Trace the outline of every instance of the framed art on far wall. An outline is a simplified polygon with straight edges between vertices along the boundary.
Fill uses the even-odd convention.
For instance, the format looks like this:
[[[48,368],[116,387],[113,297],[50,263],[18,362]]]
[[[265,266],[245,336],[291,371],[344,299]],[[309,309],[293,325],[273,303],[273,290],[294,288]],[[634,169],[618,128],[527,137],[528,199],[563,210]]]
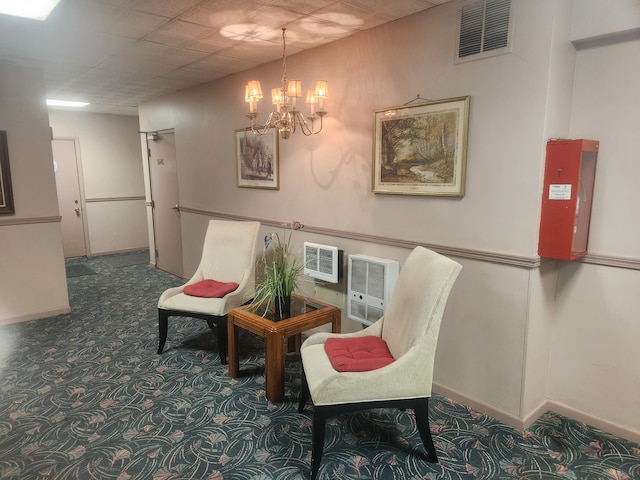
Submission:
[[[238,187],[273,189],[279,190],[278,134],[276,128],[272,128],[264,135],[256,135],[249,129],[240,129],[235,131],[237,174]]]
[[[374,111],[374,144],[372,182],[373,193],[416,195],[449,196],[464,197],[465,184],[468,123],[470,96],[460,97],[382,109]]]
[[[7,137],[6,131],[0,131],[0,215],[10,215],[15,213],[13,199],[12,185],[11,178],[9,161]]]

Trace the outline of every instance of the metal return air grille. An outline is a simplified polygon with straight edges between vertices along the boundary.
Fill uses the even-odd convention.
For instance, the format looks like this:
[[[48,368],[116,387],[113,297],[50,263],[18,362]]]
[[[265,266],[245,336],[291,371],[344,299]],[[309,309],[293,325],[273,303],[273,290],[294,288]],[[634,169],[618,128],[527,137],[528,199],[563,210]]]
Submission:
[[[476,0],[463,3],[460,13],[458,59],[480,55],[504,53],[510,49],[510,34],[511,0]]]

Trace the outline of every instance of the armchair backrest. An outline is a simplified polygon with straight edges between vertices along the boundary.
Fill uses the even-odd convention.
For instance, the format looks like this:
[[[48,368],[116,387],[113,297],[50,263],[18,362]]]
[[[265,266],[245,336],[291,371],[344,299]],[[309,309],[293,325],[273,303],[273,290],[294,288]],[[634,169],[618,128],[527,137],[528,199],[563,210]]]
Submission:
[[[383,318],[382,337],[387,343],[394,358],[399,358],[418,342],[422,343],[419,347],[430,349],[434,358],[440,325],[449,294],[462,266],[453,260],[418,245],[410,254],[400,271]],[[433,368],[426,364],[423,368]]]
[[[210,220],[205,237],[201,259],[197,271],[205,279],[212,279],[224,282],[236,282],[242,285],[242,280],[248,277],[250,282],[255,282],[256,247],[260,223],[249,221],[230,221]]]

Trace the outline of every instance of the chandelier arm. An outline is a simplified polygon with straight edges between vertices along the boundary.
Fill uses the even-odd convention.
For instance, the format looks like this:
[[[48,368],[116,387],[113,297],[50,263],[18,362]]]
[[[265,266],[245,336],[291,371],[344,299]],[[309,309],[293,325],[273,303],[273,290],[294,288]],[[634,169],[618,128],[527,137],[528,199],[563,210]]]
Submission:
[[[278,120],[278,117],[274,122],[272,117],[277,116],[277,112],[271,112],[267,119],[267,121],[263,124],[256,124],[255,119],[257,115],[251,117],[252,122],[251,129],[254,134],[260,136],[267,134],[270,128],[273,127]]]
[[[319,115],[308,118],[311,122],[311,127],[304,117],[300,112],[296,112],[296,116],[300,125],[301,130],[305,136],[309,136],[317,134],[321,132],[323,124],[322,123],[322,119],[323,115]],[[320,120],[320,127],[317,131],[314,129],[315,121],[319,116]]]
[[[311,136],[313,133],[312,129],[309,126],[306,120],[303,115],[299,112],[296,112],[296,116],[297,120],[300,125],[300,131],[306,136]]]

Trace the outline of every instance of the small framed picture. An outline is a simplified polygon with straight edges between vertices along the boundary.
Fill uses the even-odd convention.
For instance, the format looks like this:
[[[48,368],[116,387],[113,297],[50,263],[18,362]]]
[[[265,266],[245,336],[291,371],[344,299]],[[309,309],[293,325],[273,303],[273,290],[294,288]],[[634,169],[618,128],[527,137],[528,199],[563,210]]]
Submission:
[[[15,213],[12,186],[9,159],[7,137],[7,131],[0,131],[0,215],[11,215]]]
[[[466,166],[468,121],[470,96],[460,97],[381,109],[374,112],[374,146],[372,176],[372,189],[374,193],[416,195],[447,196],[464,197]]]
[[[235,131],[235,137],[238,187],[273,189],[279,190],[278,134],[276,128],[270,128],[265,135],[256,135],[249,129],[240,129]]]

